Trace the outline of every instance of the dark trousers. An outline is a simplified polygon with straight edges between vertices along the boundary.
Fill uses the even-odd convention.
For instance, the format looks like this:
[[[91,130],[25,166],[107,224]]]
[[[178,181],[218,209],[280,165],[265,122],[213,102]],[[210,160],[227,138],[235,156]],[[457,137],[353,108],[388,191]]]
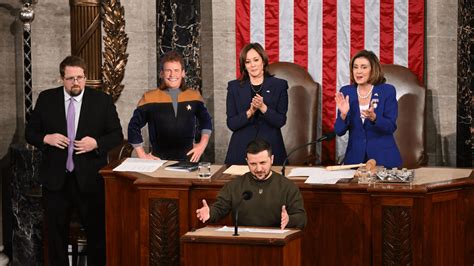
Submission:
[[[74,172],[65,174],[65,182],[61,190],[53,191],[43,188],[44,203],[45,209],[45,220],[47,228],[48,246],[48,257],[49,265],[54,266],[69,266],[68,254],[68,243],[69,227],[72,211],[75,209],[79,215],[82,226],[84,227],[87,239],[87,262],[88,266],[105,266],[105,202],[103,180],[98,180],[99,184],[99,192],[81,192],[78,186],[75,174]]]

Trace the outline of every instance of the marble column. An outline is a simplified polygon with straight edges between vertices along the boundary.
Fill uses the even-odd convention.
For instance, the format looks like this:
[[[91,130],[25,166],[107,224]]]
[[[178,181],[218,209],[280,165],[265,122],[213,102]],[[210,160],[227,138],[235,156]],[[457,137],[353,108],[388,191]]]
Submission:
[[[474,16],[473,11],[474,5],[471,0],[459,0],[458,5],[458,61],[457,59],[458,67],[457,80],[458,84],[457,89],[457,157],[456,167],[473,167],[474,155],[474,134],[471,133],[474,132],[473,109],[472,97],[473,93],[473,68],[472,55],[474,46],[472,42],[474,35],[472,28],[472,24],[474,20]]]
[[[37,150],[28,145],[18,144],[14,144],[10,146],[11,162],[11,169],[12,179],[11,183],[13,218],[12,257],[12,265],[43,265],[43,240],[42,236],[43,230],[43,212],[41,196],[41,189],[38,175],[41,158],[41,153]]]
[[[157,21],[156,38],[157,54],[158,58],[170,50],[175,50],[181,53],[184,57],[186,73],[186,82],[189,87],[201,90],[201,71],[200,48],[200,30],[201,26],[200,19],[200,0],[157,0]],[[157,75],[159,77],[160,64],[158,59]]]

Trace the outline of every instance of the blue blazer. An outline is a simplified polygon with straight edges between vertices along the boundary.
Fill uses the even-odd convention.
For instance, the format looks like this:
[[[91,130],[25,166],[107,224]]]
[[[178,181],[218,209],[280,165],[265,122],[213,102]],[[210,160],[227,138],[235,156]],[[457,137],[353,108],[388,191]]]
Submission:
[[[226,164],[235,164],[246,165],[246,147],[249,142],[257,137],[264,139],[269,142],[272,148],[274,156],[274,165],[281,165],[286,157],[286,152],[281,132],[281,128],[285,125],[287,117],[286,116],[288,108],[288,84],[286,80],[280,79],[270,76],[266,76],[264,80],[260,94],[268,108],[265,115],[258,111],[248,120],[245,112],[249,109],[251,101],[251,89],[249,80],[244,80],[242,85],[240,80],[234,80],[229,82],[226,102],[227,112],[227,126],[233,132],[230,141],[225,161]]]
[[[360,116],[360,112],[356,86],[355,84],[345,86],[340,89],[344,96],[349,95],[350,109],[345,120],[342,121],[339,110],[336,120],[334,128],[337,135],[342,136],[349,130],[349,139],[344,160],[344,164],[353,164],[365,162],[368,159],[375,159],[378,165],[382,165],[388,168],[396,167],[400,167],[402,163],[401,157],[393,135],[397,127],[396,122],[398,114],[398,104],[396,98],[396,91],[393,85],[384,83],[374,87],[370,103],[376,106],[375,110],[376,116],[375,123],[366,118],[363,124]]]

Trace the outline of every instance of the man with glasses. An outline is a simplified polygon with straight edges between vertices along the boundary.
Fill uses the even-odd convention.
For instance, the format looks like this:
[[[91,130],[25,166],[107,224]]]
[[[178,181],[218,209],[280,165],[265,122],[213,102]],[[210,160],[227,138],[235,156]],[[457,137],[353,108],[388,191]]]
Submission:
[[[63,86],[41,92],[36,102],[35,108],[26,127],[26,140],[42,151],[43,158],[39,174],[43,189],[44,204],[48,243],[48,258],[51,265],[69,265],[67,245],[70,219],[73,208],[77,210],[86,233],[88,243],[87,247],[88,265],[105,265],[105,218],[104,183],[103,179],[98,173],[99,169],[107,164],[107,154],[111,149],[120,144],[123,139],[121,124],[112,98],[103,92],[85,86],[86,82],[86,64],[82,59],[76,56],[68,56],[61,63],[59,68]]]

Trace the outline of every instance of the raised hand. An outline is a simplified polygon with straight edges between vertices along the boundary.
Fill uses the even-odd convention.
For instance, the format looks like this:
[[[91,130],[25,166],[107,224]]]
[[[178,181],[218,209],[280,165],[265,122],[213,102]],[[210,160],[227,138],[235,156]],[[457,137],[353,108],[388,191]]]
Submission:
[[[344,121],[350,109],[349,98],[348,94],[345,98],[342,92],[337,92],[335,95],[335,97],[336,105],[339,110],[341,114],[341,117]]]
[[[205,223],[210,217],[210,210],[207,203],[205,199],[202,200],[203,206],[203,207],[199,209],[196,210],[197,217],[201,222]]]
[[[286,206],[284,205],[282,206],[281,215],[281,228],[282,230],[287,226],[289,221],[289,217],[287,212],[286,210]]]

